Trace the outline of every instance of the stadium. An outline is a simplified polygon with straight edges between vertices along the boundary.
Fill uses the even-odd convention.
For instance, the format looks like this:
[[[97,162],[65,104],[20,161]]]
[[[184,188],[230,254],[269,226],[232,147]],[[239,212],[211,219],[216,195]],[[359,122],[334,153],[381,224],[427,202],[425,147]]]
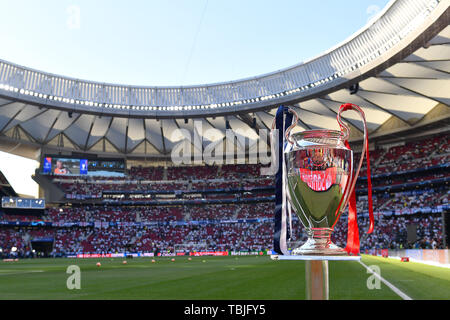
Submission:
[[[267,174],[273,154],[270,132],[280,106],[288,106],[300,116],[294,132],[323,129],[340,130],[336,119],[341,105],[351,103],[362,107],[367,121],[371,172],[368,180],[365,160],[356,184],[356,191],[361,261],[329,261],[329,298],[339,300],[448,300],[450,296],[449,218],[450,114],[450,0],[392,0],[364,27],[345,40],[310,60],[269,73],[232,81],[188,86],[141,86],[84,80],[34,69],[0,59],[0,151],[40,162],[31,178],[39,185],[38,197],[28,197],[16,191],[12,182],[0,170],[0,299],[45,299],[296,300],[307,299],[304,280],[307,264],[303,261],[273,261],[277,185],[274,175]],[[343,119],[350,129],[349,143],[357,160],[363,152],[364,125],[356,115],[348,113]],[[299,219],[294,213],[287,245],[290,251],[309,239]],[[347,214],[345,210],[331,237],[334,243],[344,249],[347,239]],[[75,265],[81,272],[81,288],[70,288],[68,267]],[[371,265],[379,267],[381,283],[377,289],[370,288]],[[372,191],[375,230],[369,233],[369,187]]]

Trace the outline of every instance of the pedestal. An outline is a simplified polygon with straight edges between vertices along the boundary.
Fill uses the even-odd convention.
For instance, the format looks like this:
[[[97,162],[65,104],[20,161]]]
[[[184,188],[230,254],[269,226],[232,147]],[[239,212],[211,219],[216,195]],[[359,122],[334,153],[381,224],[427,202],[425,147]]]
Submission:
[[[306,300],[329,300],[329,290],[328,267],[328,261],[308,260],[305,261],[306,265],[305,275],[306,293]]]
[[[295,255],[272,255],[271,260],[288,260],[305,261],[306,267],[305,273],[306,295],[306,300],[329,300],[329,282],[328,261],[361,261],[361,256],[317,256]]]

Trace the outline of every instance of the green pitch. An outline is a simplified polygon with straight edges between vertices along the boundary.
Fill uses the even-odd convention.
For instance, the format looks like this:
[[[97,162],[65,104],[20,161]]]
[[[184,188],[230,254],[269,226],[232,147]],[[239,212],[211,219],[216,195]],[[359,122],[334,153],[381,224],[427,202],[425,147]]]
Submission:
[[[272,261],[268,256],[250,257],[193,257],[190,262],[187,257],[177,257],[175,263],[168,258],[155,258],[156,262],[152,264],[151,259],[143,258],[128,259],[126,265],[121,258],[87,259],[45,259],[23,260],[16,262],[0,262],[0,299],[185,299],[242,300],[291,299],[305,299],[304,279],[305,267],[304,262],[292,261]],[[450,269],[409,262],[404,262],[379,257],[363,256],[362,261],[369,266],[379,266],[382,277],[413,299],[450,299]],[[381,288],[369,290],[367,286],[368,279],[371,275],[360,263],[352,261],[344,262],[329,262],[330,290],[330,299],[402,299],[382,282]],[[69,265],[79,265],[81,272],[81,289],[68,290],[66,283],[69,276],[66,272]],[[96,266],[96,262],[101,262],[101,267]]]

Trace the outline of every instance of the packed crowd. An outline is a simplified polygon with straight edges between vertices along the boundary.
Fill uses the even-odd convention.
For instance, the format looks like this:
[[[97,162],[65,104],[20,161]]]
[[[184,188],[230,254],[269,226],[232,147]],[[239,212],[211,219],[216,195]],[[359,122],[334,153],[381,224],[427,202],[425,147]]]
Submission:
[[[43,220],[43,221],[60,223],[75,222],[145,222],[157,221],[159,222],[178,221],[232,219],[264,218],[273,217],[274,202],[220,204],[209,204],[187,206],[177,205],[170,206],[166,205],[142,206],[116,206],[108,204],[55,207],[48,208],[43,216],[34,216],[14,214],[0,214],[0,221],[18,221],[27,222]],[[449,209],[449,191],[447,185],[391,193],[377,193],[372,196],[374,212],[389,214],[442,212]],[[357,203],[357,210],[362,213],[368,212],[367,194],[358,196]],[[227,199],[227,194],[211,194],[205,199]],[[254,198],[253,193],[239,195],[242,202],[247,198]],[[262,193],[259,195],[269,197],[272,193]],[[228,199],[235,199],[235,194],[230,194]]]
[[[449,201],[450,191],[446,185],[438,187],[432,187],[407,191],[402,191],[394,193],[379,193],[372,197],[374,210],[378,212],[397,213],[397,214],[404,213],[419,212],[428,213],[432,210],[441,209],[440,211],[445,211],[444,206],[449,206]],[[358,212],[368,212],[368,206],[367,195],[363,195],[358,198],[357,205]]]
[[[442,216],[434,214],[423,215],[418,215],[409,216],[407,215],[385,217],[381,216],[377,218],[374,233],[367,234],[369,219],[364,217],[358,218],[358,223],[360,227],[360,232],[361,250],[370,249],[443,249],[443,225]],[[347,236],[347,221],[340,221],[336,226],[332,237],[338,246],[345,247]],[[417,232],[411,231],[410,239],[408,235],[408,226]],[[342,220],[346,220],[346,217],[341,217]]]
[[[114,181],[89,177],[64,177],[66,178],[56,177],[53,181],[65,194],[67,199],[91,199],[102,198],[102,194],[122,192],[126,193],[130,191],[134,193],[142,192],[143,193],[155,193],[167,191],[176,192],[182,191],[187,192],[202,192],[206,190],[214,190],[218,189],[231,190],[247,189],[252,188],[274,186],[273,177],[262,176],[258,178],[253,177],[240,179],[233,177],[229,180],[217,177],[213,179],[192,181],[188,180],[164,181],[123,180],[122,177]]]
[[[446,164],[450,163],[450,145],[449,136],[445,134],[433,137],[417,140],[400,145],[394,146],[384,149],[378,149],[370,152],[371,174],[374,176],[381,174],[393,173]],[[363,167],[361,170],[361,176],[365,176],[366,168],[365,162],[363,162]]]
[[[179,206],[173,206],[167,207],[163,206],[155,207],[143,207],[107,206],[108,205],[95,206],[91,206],[76,207],[51,208],[47,211],[49,219],[48,221],[61,223],[72,222],[141,222],[156,221],[163,222],[183,220],[183,208]]]
[[[18,254],[23,256],[32,249],[32,241],[38,237],[54,238],[52,254],[57,255],[85,253],[162,252],[168,252],[198,250],[219,251],[227,250],[234,251],[252,251],[271,250],[273,242],[273,222],[268,220],[249,223],[236,222],[222,223],[212,223],[203,225],[191,224],[178,225],[174,224],[168,224],[132,226],[81,227],[34,229],[19,228],[13,229],[1,229],[0,235],[1,251],[4,256],[10,253],[14,246]],[[425,216],[421,215],[407,216],[377,217],[375,231],[371,234],[366,233],[368,226],[368,219],[363,217],[358,218],[360,230],[361,250],[378,248],[399,249],[438,249],[443,248],[442,227],[442,216],[430,214]],[[333,242],[339,246],[345,247],[347,239],[347,225],[346,216],[342,216],[332,235]],[[299,223],[298,219],[294,219],[292,237],[288,244],[293,248],[304,243],[307,238],[303,228]],[[408,230],[412,225],[415,232],[408,236]]]

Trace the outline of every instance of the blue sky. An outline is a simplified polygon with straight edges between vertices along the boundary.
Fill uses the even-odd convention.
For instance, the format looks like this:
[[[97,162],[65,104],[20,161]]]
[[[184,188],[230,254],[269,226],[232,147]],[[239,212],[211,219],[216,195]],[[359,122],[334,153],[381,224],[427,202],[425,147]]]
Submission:
[[[233,80],[273,71],[307,60],[317,55],[344,40],[366,24],[368,19],[387,4],[389,0],[324,0],[316,1],[294,0],[172,0],[159,1],[141,0],[122,1],[90,0],[1,0],[0,5],[0,58],[34,68],[78,78],[107,82],[138,85],[179,85],[198,84]]]
[[[290,0],[169,0],[162,1],[136,0],[127,1],[107,0],[1,0],[0,5],[0,59],[48,72],[89,80],[135,85],[179,85],[200,84],[233,80],[270,72],[308,60],[341,42],[361,28],[379,11],[386,6],[389,0],[322,0],[318,1]],[[0,168],[17,192],[37,197],[37,184],[30,178],[38,163],[32,160],[20,158],[0,152]],[[16,170],[19,163],[24,170]]]

